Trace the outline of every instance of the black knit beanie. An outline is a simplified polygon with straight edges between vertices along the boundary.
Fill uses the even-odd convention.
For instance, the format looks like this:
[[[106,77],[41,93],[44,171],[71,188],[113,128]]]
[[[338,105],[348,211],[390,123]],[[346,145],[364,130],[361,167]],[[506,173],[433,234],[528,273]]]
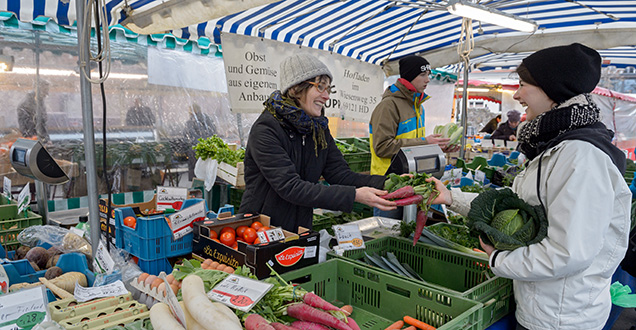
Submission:
[[[540,88],[554,101],[560,103],[582,93],[590,93],[596,86],[600,80],[601,72],[601,57],[597,51],[593,49],[578,43],[574,43],[569,45],[552,47],[538,51],[523,59],[521,69],[525,68]],[[522,80],[523,76],[518,68],[517,70]],[[531,81],[524,80],[525,81],[532,84]]]
[[[414,55],[409,55],[399,60],[399,67],[400,77],[410,82],[416,78],[420,74],[427,71],[431,71],[430,65],[428,61],[422,57]]]

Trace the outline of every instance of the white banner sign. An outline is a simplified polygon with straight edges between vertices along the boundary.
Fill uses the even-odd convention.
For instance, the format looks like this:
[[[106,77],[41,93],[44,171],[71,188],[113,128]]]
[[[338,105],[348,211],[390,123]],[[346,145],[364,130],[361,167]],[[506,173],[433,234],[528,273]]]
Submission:
[[[293,54],[306,53],[314,56],[325,63],[334,77],[335,94],[331,94],[330,99],[325,105],[325,112],[327,116],[362,122],[368,122],[373,110],[381,98],[383,91],[384,74],[381,67],[327,51],[314,49],[261,38],[224,33],[222,39],[226,77],[232,110],[236,112],[251,113],[258,113],[263,111],[263,103],[273,91],[280,90],[280,63],[287,57]]]

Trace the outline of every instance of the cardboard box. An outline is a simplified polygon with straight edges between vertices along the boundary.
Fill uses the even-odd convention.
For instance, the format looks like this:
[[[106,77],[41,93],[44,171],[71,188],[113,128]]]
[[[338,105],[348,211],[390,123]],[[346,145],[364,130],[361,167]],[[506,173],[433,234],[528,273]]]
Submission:
[[[231,217],[224,218],[225,214],[221,214],[219,219],[207,220],[194,223],[193,254],[199,256],[204,259],[208,258],[218,262],[226,264],[235,268],[239,266],[246,266],[260,279],[269,277],[271,272],[267,264],[280,274],[289,271],[318,263],[319,233],[305,228],[300,228],[298,234],[283,230],[285,239],[274,242],[252,245],[239,241],[237,250],[210,239],[210,229],[219,232],[224,227],[228,226],[235,229],[242,225],[250,225],[256,220],[266,226],[270,226],[270,218],[265,215],[250,215],[238,214]]]
[[[117,242],[117,234],[114,209],[122,207],[131,207],[137,216],[145,216],[152,215],[151,210],[154,211],[156,208],[156,193],[150,201],[138,203],[117,205],[111,202],[111,213],[109,223],[109,227],[111,242],[114,246],[121,248],[123,247],[123,242]],[[104,238],[106,237],[106,218],[108,202],[107,199],[99,199],[99,207],[100,225],[101,233]]]

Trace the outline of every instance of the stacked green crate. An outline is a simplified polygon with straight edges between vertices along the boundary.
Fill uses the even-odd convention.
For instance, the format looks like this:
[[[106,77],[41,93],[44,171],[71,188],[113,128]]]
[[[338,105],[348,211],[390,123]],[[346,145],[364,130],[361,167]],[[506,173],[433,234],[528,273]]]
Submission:
[[[4,204],[0,206],[0,244],[4,247],[6,251],[12,251],[17,249],[21,245],[17,239],[18,234],[24,229],[34,225],[42,225],[42,217],[36,213],[26,210],[22,212],[18,213],[18,206],[15,204]]]
[[[340,148],[346,161],[350,167],[352,171],[357,172],[366,172],[370,171],[371,159],[370,149],[368,144],[361,140],[357,140],[357,138],[343,138],[345,139],[338,138],[340,139],[335,139],[336,143]],[[346,140],[352,142],[350,143],[344,142]]]

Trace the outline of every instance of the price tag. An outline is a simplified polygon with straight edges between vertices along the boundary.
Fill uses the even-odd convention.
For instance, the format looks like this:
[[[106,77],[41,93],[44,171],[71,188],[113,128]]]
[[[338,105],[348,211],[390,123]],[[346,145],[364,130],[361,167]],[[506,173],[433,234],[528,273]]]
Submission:
[[[27,183],[24,187],[19,194],[18,201],[18,213],[20,213],[29,206],[31,200],[31,196],[29,187],[29,183]]]
[[[460,184],[462,175],[462,169],[452,169],[451,172],[451,184],[452,186],[456,186]]]
[[[247,312],[273,287],[273,284],[259,281],[236,275],[231,274],[213,288],[207,295],[211,299],[222,303],[232,308]]]
[[[165,272],[162,271],[159,276],[164,282],[167,289],[165,290],[166,294],[166,302],[179,323],[186,329],[186,321],[185,314],[182,309],[180,304],[174,293],[170,288],[170,285],[166,279]]]
[[[199,218],[205,218],[206,214],[204,201],[200,202],[192,206],[175,213],[171,214],[167,217],[168,220],[173,233],[174,240],[178,239],[193,231],[192,226],[192,222]]]
[[[46,295],[45,286],[38,286],[38,287],[27,289],[23,289],[17,292],[4,295],[0,295],[0,330],[30,329],[34,326],[42,322],[46,318],[48,302]]]
[[[361,232],[357,224],[349,224],[345,225],[337,225],[331,226],[334,230],[335,235],[339,245],[341,247],[345,250],[358,249],[365,248],[365,245],[362,236]]]
[[[281,228],[275,228],[261,232],[257,232],[257,235],[261,243],[270,242],[281,240],[285,238],[284,234]]]
[[[8,293],[8,289],[10,285],[9,277],[8,276],[2,265],[0,265],[0,295]]]
[[[5,176],[3,182],[3,192],[9,201],[10,200],[12,199],[11,188],[12,184],[11,183],[11,179]]]
[[[480,182],[482,184],[484,184],[485,180],[485,173],[479,170],[475,170],[475,181]]]
[[[157,186],[157,210],[164,210],[168,208],[174,208],[173,203],[177,202],[181,202],[187,199],[188,192],[188,188],[171,187],[167,187]]]
[[[79,302],[83,302],[99,298],[110,297],[122,295],[127,294],[129,291],[125,288],[124,283],[120,280],[116,281],[106,285],[95,287],[82,287],[77,281],[75,284],[74,295],[75,299]]]
[[[98,269],[100,273],[110,273],[114,268],[115,264],[112,258],[106,248],[102,240],[100,240],[98,246],[97,250],[95,254],[95,258],[93,260],[93,269],[97,271]]]

